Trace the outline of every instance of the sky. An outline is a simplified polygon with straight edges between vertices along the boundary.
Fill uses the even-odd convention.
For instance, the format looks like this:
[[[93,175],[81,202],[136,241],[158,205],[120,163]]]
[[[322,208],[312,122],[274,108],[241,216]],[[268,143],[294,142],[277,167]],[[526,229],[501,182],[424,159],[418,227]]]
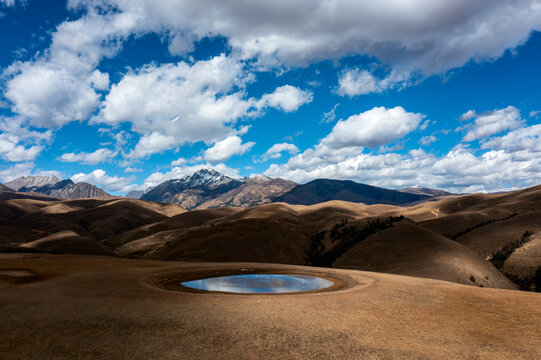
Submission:
[[[303,183],[319,178],[349,180],[388,188],[429,187],[460,193],[507,191],[541,184],[541,0],[378,0],[278,0],[274,1],[170,0],[0,0],[0,181],[5,182],[25,175],[51,175],[94,184],[115,195],[142,189],[210,167],[234,178],[262,174]]]

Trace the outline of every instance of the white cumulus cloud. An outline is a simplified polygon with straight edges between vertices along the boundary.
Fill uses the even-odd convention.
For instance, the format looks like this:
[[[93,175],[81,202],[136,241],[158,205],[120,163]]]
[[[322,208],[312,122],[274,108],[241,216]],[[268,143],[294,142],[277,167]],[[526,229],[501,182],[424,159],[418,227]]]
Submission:
[[[481,114],[477,114],[474,112],[469,111],[461,116],[463,120],[475,118],[475,120],[462,140],[468,142],[480,139],[483,139],[506,130],[518,128],[525,122],[521,118],[519,110],[513,106],[508,106],[507,108],[492,111]]]
[[[422,120],[425,116],[421,114],[408,112],[399,106],[397,107],[388,109],[383,107],[377,107],[357,115],[350,116],[348,119],[337,122],[330,134],[322,140],[321,144],[334,148],[338,148],[350,146],[360,146],[375,147],[386,144],[395,139],[401,138],[417,128]]]
[[[248,142],[243,144],[242,139],[238,136],[234,135],[217,142],[210,148],[204,152],[204,159],[212,164],[223,162],[235,155],[241,155],[245,153],[251,149],[256,142]]]
[[[427,146],[436,141],[437,141],[437,138],[435,136],[431,135],[427,136],[425,136],[420,139],[419,142],[421,144]]]
[[[273,93],[263,95],[259,103],[259,107],[272,107],[287,112],[295,111],[301,106],[312,101],[313,95],[310,91],[306,91],[290,85],[285,85],[275,89]]]
[[[155,153],[159,153],[165,150],[169,150],[179,143],[177,141],[173,136],[160,134],[162,133],[155,131],[147,135],[142,136],[139,140],[135,147],[127,156],[129,158],[143,158]]]
[[[35,166],[34,162],[21,162],[8,167],[0,168],[0,181],[5,183],[18,178],[24,176],[30,175]]]
[[[269,159],[277,159],[281,158],[283,152],[287,152],[292,155],[296,154],[300,151],[299,150],[297,146],[291,143],[279,143],[275,144],[266,151],[261,157],[261,161],[266,161]]]
[[[89,173],[79,173],[72,176],[71,180],[75,182],[75,183],[84,182],[99,186],[108,192],[125,192],[129,191],[133,189],[132,183],[135,178],[134,176],[127,177],[115,176],[111,176],[107,175],[103,169],[97,169]]]
[[[64,153],[57,159],[64,162],[78,162],[78,163],[94,165],[108,160],[117,155],[115,151],[105,148],[100,148],[95,151],[90,153],[86,152],[72,153]]]
[[[500,137],[493,137],[482,144],[482,148],[489,149],[503,149],[512,152],[526,151],[532,153],[537,153],[537,156],[541,157],[541,124],[536,124],[538,125],[527,126],[511,131]]]
[[[338,82],[338,86],[337,93],[342,96],[346,96],[353,97],[357,95],[362,95],[376,92],[380,92],[383,90],[380,85],[378,79],[367,70],[353,69],[346,70],[341,73]]]

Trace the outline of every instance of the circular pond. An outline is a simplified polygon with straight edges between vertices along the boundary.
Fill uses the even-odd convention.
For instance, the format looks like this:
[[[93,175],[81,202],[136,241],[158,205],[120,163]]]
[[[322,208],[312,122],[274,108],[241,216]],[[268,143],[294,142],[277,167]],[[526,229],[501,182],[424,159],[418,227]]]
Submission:
[[[257,293],[261,294],[303,292],[324,289],[333,286],[334,282],[329,280],[313,276],[299,275],[273,274],[244,274],[242,275],[233,275],[229,276],[213,277],[196,280],[181,282],[182,286],[197,290],[232,293]]]

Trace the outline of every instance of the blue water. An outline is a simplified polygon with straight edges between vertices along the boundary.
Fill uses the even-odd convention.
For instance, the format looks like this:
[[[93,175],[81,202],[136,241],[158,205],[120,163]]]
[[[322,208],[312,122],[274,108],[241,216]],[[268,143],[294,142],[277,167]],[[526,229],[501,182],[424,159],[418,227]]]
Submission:
[[[183,286],[199,290],[213,291],[233,293],[282,293],[308,291],[322,289],[332,286],[334,282],[322,278],[300,275],[261,274],[247,274],[245,275],[238,275],[208,278],[204,279],[182,282]]]

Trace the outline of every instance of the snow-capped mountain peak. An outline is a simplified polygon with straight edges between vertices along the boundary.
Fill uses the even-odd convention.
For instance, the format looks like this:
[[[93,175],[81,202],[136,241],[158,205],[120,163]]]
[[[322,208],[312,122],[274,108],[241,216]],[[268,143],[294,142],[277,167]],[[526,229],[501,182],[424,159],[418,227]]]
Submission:
[[[184,179],[184,183],[187,187],[206,186],[215,186],[225,184],[230,182],[234,180],[212,169],[201,169]]]

